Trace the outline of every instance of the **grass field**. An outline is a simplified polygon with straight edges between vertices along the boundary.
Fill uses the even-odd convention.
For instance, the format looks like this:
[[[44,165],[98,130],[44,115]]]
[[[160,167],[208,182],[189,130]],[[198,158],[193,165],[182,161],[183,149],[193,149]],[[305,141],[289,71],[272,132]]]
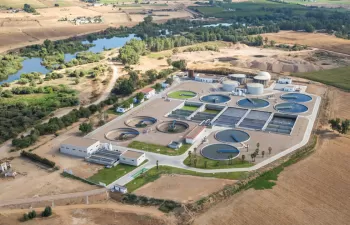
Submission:
[[[350,91],[350,68],[349,66],[347,67],[338,68],[327,70],[318,71],[303,73],[297,73],[291,75],[293,76],[300,77],[319,82],[329,85],[334,86],[347,91]]]
[[[147,171],[147,172],[128,183],[126,186],[129,192],[131,192],[141,187],[146,184],[154,181],[159,178],[163,174],[175,174],[188,175],[206,177],[213,177],[217,178],[234,180],[238,180],[244,177],[247,173],[240,172],[226,173],[217,173],[213,174],[209,173],[200,173],[187,170],[183,169],[176,168],[168,166],[159,166],[159,170],[155,167]]]
[[[137,168],[137,167],[129,165],[121,164],[111,168],[104,168],[98,171],[97,173],[87,179],[96,183],[101,182],[106,184],[107,185],[118,179],[128,173]],[[147,160],[142,163],[143,164],[144,164],[148,161]]]
[[[173,156],[178,155],[180,155],[187,151],[190,146],[192,146],[188,144],[184,144],[177,150],[165,146],[154,144],[136,141],[132,141],[128,146],[128,147],[145,151],[158,153],[161,154]]]
[[[185,106],[187,105],[184,106],[180,109],[185,110],[191,111],[195,111],[200,107],[194,106]]]
[[[168,97],[176,99],[187,99],[192,98],[196,96],[196,93],[195,93],[191,91],[183,91],[182,90],[178,91],[172,92],[168,94]]]
[[[184,164],[188,166],[193,167],[204,169],[214,169],[233,168],[244,168],[253,166],[255,164],[250,163],[246,161],[241,162],[243,161],[239,158],[236,158],[232,160],[232,165],[228,163],[228,159],[227,161],[220,161],[208,159],[200,155],[196,155],[197,163],[196,161],[196,166],[194,166],[194,156],[191,156],[192,160],[191,164],[190,162],[190,158],[188,157],[184,160]],[[205,166],[205,162],[207,162],[206,168]]]

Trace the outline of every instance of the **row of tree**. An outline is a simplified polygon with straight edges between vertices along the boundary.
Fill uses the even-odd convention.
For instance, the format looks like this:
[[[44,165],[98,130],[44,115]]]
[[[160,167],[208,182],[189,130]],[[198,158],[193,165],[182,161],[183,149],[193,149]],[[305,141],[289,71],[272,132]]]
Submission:
[[[329,123],[331,127],[331,129],[337,131],[342,134],[347,134],[349,130],[350,126],[350,120],[348,119],[342,120],[339,118],[335,118],[337,119],[333,119],[329,120]]]

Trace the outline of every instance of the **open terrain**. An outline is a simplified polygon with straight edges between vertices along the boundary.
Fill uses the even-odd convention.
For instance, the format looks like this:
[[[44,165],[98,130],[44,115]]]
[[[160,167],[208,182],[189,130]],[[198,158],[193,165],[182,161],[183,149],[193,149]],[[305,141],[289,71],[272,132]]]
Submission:
[[[350,53],[350,40],[341,39],[327,34],[317,33],[296,32],[294,31],[281,31],[277,33],[272,33],[262,34],[263,38],[268,37],[269,40],[274,40],[278,43],[295,44],[307,45],[309,46],[327,50],[332,52],[336,52],[343,53],[349,55]]]
[[[184,203],[188,203],[199,200],[200,198],[208,195],[213,192],[217,191],[221,189],[226,185],[234,183],[234,181],[221,179],[200,177],[180,175],[174,175],[170,174],[168,175],[163,175],[157,180],[142,187],[138,189],[134,192],[135,194],[145,196],[164,199],[168,199]]]
[[[319,224],[347,224],[350,220],[350,214],[347,212],[350,207],[350,203],[346,197],[350,195],[348,187],[350,184],[350,179],[346,175],[350,170],[348,162],[350,159],[350,152],[348,147],[350,143],[350,136],[339,135],[331,131],[328,126],[324,124],[320,124],[319,141],[316,152],[300,162],[285,169],[280,175],[278,179],[277,184],[273,189],[259,191],[251,189],[234,196],[218,204],[195,219],[194,224],[218,224],[222,225],[231,224],[233,220],[237,224]],[[350,94],[337,90],[333,88],[329,88],[328,96],[329,102],[326,112],[327,117],[323,121],[329,118],[348,118],[350,111],[350,104],[346,99],[350,97]],[[315,90],[319,91],[322,86],[318,86]]]

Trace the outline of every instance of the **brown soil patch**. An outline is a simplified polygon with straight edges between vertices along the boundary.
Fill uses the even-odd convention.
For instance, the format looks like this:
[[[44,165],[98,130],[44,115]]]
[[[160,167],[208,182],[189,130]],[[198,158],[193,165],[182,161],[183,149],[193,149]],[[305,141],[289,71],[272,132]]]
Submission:
[[[320,132],[319,142],[315,153],[298,163],[287,168],[280,174],[276,186],[269,190],[262,190],[258,191],[251,189],[228,199],[220,203],[203,214],[196,219],[194,224],[218,224],[222,225],[235,223],[236,224],[282,224],[286,225],[291,224],[340,224],[348,224],[350,220],[350,215],[348,211],[350,207],[350,201],[346,196],[350,196],[350,177],[346,175],[350,172],[350,164],[349,166],[350,154],[349,148],[350,142],[350,137],[336,134],[330,130],[327,125]],[[331,88],[328,95],[330,100],[328,109],[330,118],[337,117],[344,118],[350,116],[350,105],[347,100],[350,96],[350,94]]]
[[[104,203],[106,204],[85,205],[63,206],[56,207],[53,209],[54,215],[48,218],[37,218],[27,222],[24,224],[33,225],[44,225],[48,224],[53,225],[104,225],[108,224],[149,225],[158,225],[173,224],[174,218],[166,216],[155,208],[148,207],[148,208],[124,205],[116,203]],[[0,225],[7,225],[22,224],[18,219],[26,212],[28,212],[28,208],[24,210],[9,210],[0,212]],[[44,209],[36,209],[37,213]]]
[[[267,37],[271,40],[274,40],[279,43],[294,44],[299,44],[306,45],[318,48],[341,53],[350,54],[350,40],[341,39],[327,34],[315,33],[310,33],[290,31],[282,31],[278,33],[274,33],[262,34],[263,37]]]
[[[198,177],[194,176],[176,175],[162,175],[160,178],[153,182],[145,185],[134,192],[135,194],[140,195],[157,198],[164,199],[168,199],[185,203],[195,201],[210,194],[211,193],[219,190],[225,186],[225,185],[232,184],[236,181],[229,180],[210,178]]]

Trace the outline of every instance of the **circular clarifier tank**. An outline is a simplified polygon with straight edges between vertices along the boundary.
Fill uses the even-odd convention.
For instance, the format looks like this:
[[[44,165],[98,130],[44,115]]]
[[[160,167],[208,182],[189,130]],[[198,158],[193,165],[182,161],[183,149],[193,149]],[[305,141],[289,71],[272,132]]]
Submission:
[[[257,98],[245,98],[240,100],[236,103],[241,107],[246,108],[263,108],[269,106],[269,102],[265,100]]]
[[[296,114],[303,113],[307,111],[308,111],[308,107],[307,107],[304,105],[298,103],[292,102],[288,102],[284,103],[281,103],[276,105],[275,108],[277,111],[284,113],[292,113]]]
[[[156,123],[157,121],[157,119],[152,117],[144,116],[136,116],[138,117],[134,117],[125,121],[125,124],[130,127],[141,128],[149,127]]]
[[[105,135],[106,139],[110,140],[111,141],[127,141],[132,139],[138,136],[140,132],[135,129],[129,128],[118,128],[113,130],[112,130],[106,133]]]
[[[208,145],[201,149],[201,153],[203,157],[214,160],[228,160],[232,158],[238,157],[238,156],[240,152],[237,148],[231,145],[225,144],[211,144],[213,145]]]
[[[219,140],[217,141],[232,143],[238,143],[245,142],[250,139],[250,135],[247,133],[243,131],[232,129],[227,129],[229,130],[224,130],[220,131],[215,134],[215,139]]]
[[[308,95],[300,93],[289,93],[281,95],[281,99],[282,99],[289,102],[297,102],[299,103],[304,102],[308,102],[312,100],[312,97]]]
[[[157,130],[164,133],[181,133],[185,131],[189,128],[189,125],[186,123],[181,121],[177,121],[175,120],[173,121],[166,121],[161,123],[157,126]]]
[[[231,98],[229,96],[220,94],[212,94],[204,96],[200,97],[201,101],[209,103],[225,103],[229,101],[230,101]]]

